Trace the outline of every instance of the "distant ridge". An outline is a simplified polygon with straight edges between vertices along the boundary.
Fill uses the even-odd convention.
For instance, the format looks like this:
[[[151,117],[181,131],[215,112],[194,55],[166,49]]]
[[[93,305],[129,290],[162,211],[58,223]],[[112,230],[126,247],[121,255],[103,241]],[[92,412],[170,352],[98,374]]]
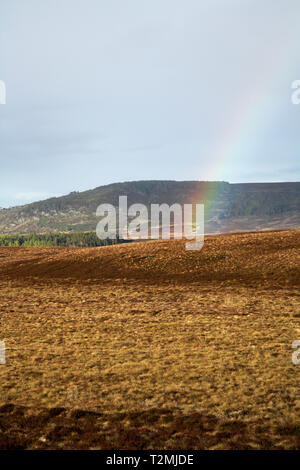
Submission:
[[[135,203],[142,203],[148,206],[153,203],[204,203],[206,215],[205,233],[223,233],[237,231],[300,228],[300,183],[254,183],[232,184],[227,182],[181,181],[156,180],[152,181],[139,181],[110,184],[82,192],[72,192],[66,196],[55,197],[25,205],[0,210],[0,233],[32,233],[94,231],[99,219],[95,214],[97,206],[102,203],[110,203],[118,207],[119,195],[128,195],[128,205]]]

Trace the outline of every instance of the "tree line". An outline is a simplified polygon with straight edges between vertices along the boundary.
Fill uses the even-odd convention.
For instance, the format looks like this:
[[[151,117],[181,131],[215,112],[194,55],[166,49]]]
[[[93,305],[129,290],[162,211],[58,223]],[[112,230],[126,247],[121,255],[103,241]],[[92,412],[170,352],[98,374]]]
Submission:
[[[75,232],[71,233],[63,233],[23,234],[25,235],[17,234],[4,234],[0,235],[0,246],[52,246],[73,246],[92,247],[105,246],[128,242],[130,240],[124,240],[119,238],[113,239],[100,240],[97,236],[95,232]]]

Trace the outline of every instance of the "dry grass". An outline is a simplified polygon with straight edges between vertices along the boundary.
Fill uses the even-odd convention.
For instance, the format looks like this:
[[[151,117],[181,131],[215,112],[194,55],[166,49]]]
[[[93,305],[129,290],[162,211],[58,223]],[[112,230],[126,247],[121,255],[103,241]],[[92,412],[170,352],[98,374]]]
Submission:
[[[7,363],[0,368],[0,447],[43,448],[255,448],[300,448],[300,396],[299,389],[300,367],[292,364],[292,341],[300,339],[299,266],[300,231],[288,231],[207,237],[203,251],[185,252],[183,241],[160,241],[99,248],[0,248],[0,286],[1,338],[7,345]]]

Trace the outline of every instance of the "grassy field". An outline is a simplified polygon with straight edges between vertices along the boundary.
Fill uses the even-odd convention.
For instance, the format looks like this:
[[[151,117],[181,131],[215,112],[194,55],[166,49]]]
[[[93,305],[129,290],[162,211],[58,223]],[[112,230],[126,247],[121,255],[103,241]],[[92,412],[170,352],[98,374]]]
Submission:
[[[0,366],[0,448],[187,449],[300,448],[300,367],[292,363],[292,342],[300,338],[299,265],[300,231],[282,231],[207,237],[202,251],[186,251],[184,241],[158,241],[97,248],[0,248],[0,339],[6,342],[7,363]]]

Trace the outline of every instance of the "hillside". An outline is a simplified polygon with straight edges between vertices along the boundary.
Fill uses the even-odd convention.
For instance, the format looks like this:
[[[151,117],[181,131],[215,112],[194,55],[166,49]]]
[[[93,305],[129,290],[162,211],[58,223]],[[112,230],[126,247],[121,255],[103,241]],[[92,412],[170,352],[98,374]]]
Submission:
[[[155,241],[144,243],[133,243],[100,248],[56,247],[37,248],[33,247],[0,247],[0,278],[26,279],[70,281],[109,281],[114,279],[143,280],[147,278],[148,282],[179,281],[184,283],[197,282],[222,282],[243,284],[247,286],[266,285],[275,281],[280,285],[299,285],[300,268],[295,262],[299,248],[299,231],[283,231],[252,234],[231,234],[215,237],[207,237],[201,251],[185,251],[185,240]],[[257,258],[264,259],[263,269],[257,269]],[[285,256],[287,252],[295,256],[285,260]],[[263,251],[268,256],[262,257]]]
[[[299,266],[300,230],[278,232],[231,234],[207,237],[202,251],[187,252],[183,241],[156,241],[96,248],[12,248],[0,248],[0,338],[6,343],[6,365],[0,367],[0,449],[300,449],[300,403],[299,390],[300,368],[292,363],[292,342],[299,339]]]
[[[139,181],[113,184],[82,192],[73,192],[65,196],[45,200],[21,206],[0,210],[0,233],[15,233],[78,232],[95,230],[98,220],[95,214],[99,204],[108,203],[118,206],[118,199],[120,195],[128,195],[128,205],[135,203],[142,203],[149,207],[153,203],[181,204],[188,203],[204,203],[206,216],[206,233],[217,233],[285,228],[300,228],[300,183],[265,183],[231,184],[225,182],[175,181]]]

